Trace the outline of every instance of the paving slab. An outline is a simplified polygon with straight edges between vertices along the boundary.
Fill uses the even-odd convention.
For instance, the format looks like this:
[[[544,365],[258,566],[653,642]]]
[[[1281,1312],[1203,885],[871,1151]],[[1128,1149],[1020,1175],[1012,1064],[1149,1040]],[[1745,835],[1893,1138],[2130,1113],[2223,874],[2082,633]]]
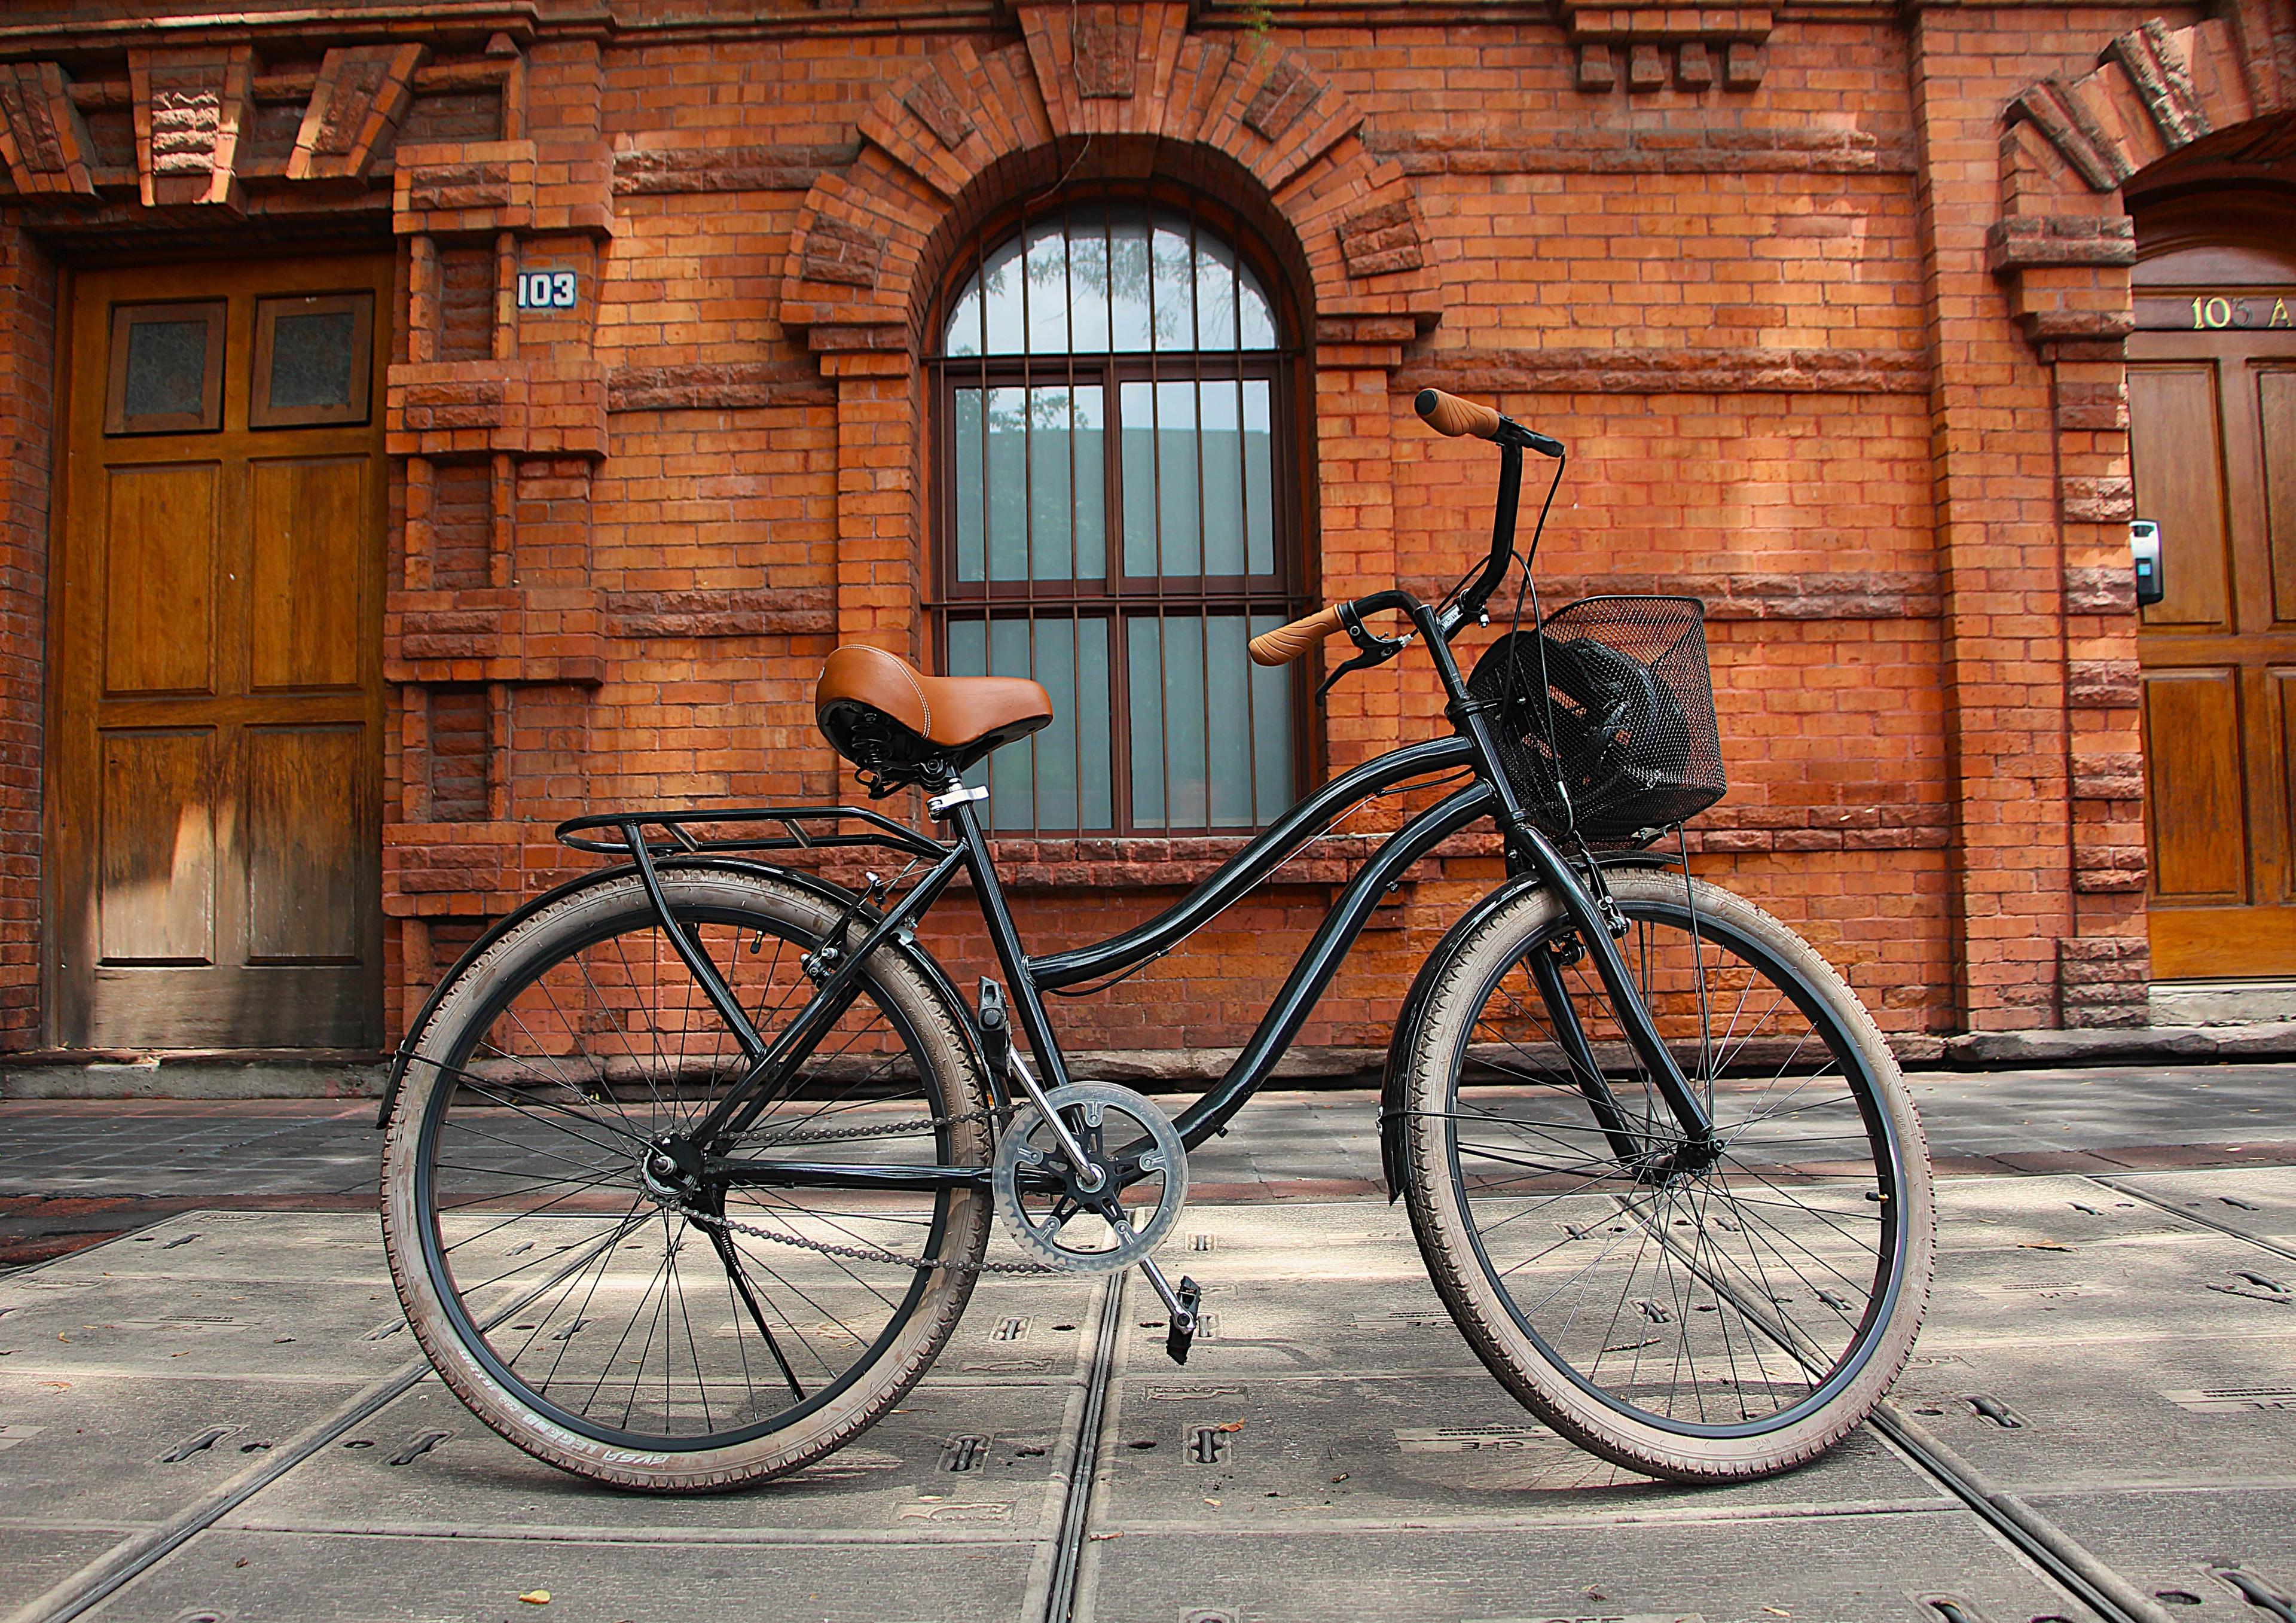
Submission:
[[[1025,1616],[1041,1609],[1047,1554],[1029,1542],[793,1544],[668,1538],[565,1539],[485,1536],[444,1538],[213,1530],[198,1536],[176,1555],[86,1615],[107,1623],[397,1623],[398,1619],[452,1619],[458,1623],[925,1623]],[[547,1606],[519,1603],[520,1594],[547,1590]]]
[[[155,1523],[207,1493],[361,1389],[365,1382],[288,1383],[259,1378],[198,1380],[7,1369],[0,1371],[0,1473],[6,1477],[4,1515],[11,1525],[141,1526]]]
[[[1076,1385],[1032,1382],[937,1384],[929,1378],[896,1411],[855,1443],[808,1470],[742,1494],[681,1498],[608,1491],[535,1461],[493,1434],[439,1384],[428,1381],[242,1505],[218,1525],[272,1531],[450,1537],[465,1533],[562,1538],[681,1536],[709,1531],[755,1538],[975,1537],[1053,1537],[1066,1490],[1062,1472],[1082,1398]]]
[[[2112,1180],[2126,1189],[2133,1189],[2209,1224],[2236,1230],[2286,1247],[2296,1243],[2296,1167],[2212,1168],[2194,1172],[2133,1174]]]
[[[1095,1619],[1722,1619],[1939,1620],[1934,1594],[1987,1623],[2087,1618],[2059,1589],[1875,1433],[1860,1433],[1810,1470],[1729,1490],[1674,1488],[1598,1463],[1538,1425],[1480,1368],[1429,1287],[1404,1209],[1376,1199],[1193,1202],[1162,1258],[1204,1283],[1207,1325],[1185,1370],[1164,1358],[1162,1312],[1137,1278],[1127,1283],[1115,1342],[1099,1357],[1100,1281],[984,1278],[955,1341],[898,1414],[808,1473],[737,1496],[676,1501],[609,1493],[538,1464],[494,1437],[432,1379],[422,1380],[256,1488],[86,1615],[143,1619],[309,1618],[1042,1618],[1065,1532],[1080,1542],[1073,1616]],[[2276,1583],[2296,1576],[2296,1308],[2281,1299],[2296,1265],[2267,1246],[2296,1227],[2296,1171],[2242,1167],[2120,1177],[2150,1200],[2083,1176],[1942,1178],[1940,1285],[1899,1399],[1942,1439],[2147,1587],[2195,1594],[2175,1616],[2258,1618],[2210,1563],[2245,1562]],[[193,1209],[0,1281],[0,1612],[159,1528],[276,1447],[414,1364],[371,1211],[274,1212]],[[1335,1146],[1370,1125],[1364,1098],[1338,1095],[1272,1138],[1208,1145],[1207,1169],[1257,1195],[1365,1181]],[[1095,1378],[1106,1380],[1086,1521],[1071,1522],[1070,1488]],[[515,1596],[551,1589],[547,1611]]]
[[[2248,1600],[2220,1575],[2225,1568],[2241,1568],[2287,1606],[2296,1602],[2296,1483],[2271,1488],[2244,1487],[2062,1493],[2038,1491],[2027,1496],[2035,1508],[2063,1526],[2076,1529],[2086,1545],[2179,1618],[2267,1623],[2277,1614]]]
[[[1964,1614],[1997,1623],[2079,1617],[2059,1594],[1956,1507],[1929,1511],[1867,1510],[1742,1519],[1574,1519],[1491,1530],[1430,1526],[1374,1533],[1364,1530],[1129,1534],[1090,1544],[1084,1555],[1077,1618],[1096,1623],[1161,1618],[1210,1623],[1355,1623],[1365,1619],[1528,1623],[1713,1623],[1742,1619],[1762,1623],[1938,1623],[1921,1597],[1946,1593],[1974,1603]]]

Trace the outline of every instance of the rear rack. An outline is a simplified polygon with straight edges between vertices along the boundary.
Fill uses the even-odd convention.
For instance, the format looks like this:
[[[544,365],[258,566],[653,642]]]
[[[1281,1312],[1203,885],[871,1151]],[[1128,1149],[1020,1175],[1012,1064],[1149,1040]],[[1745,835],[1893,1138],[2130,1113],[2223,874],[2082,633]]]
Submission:
[[[806,850],[874,847],[890,848],[931,861],[946,856],[949,848],[876,812],[850,805],[725,809],[636,810],[595,814],[562,822],[554,830],[557,840],[575,849],[608,855],[635,855],[642,839],[647,856]],[[742,824],[779,825],[783,832],[734,838],[699,837],[688,830],[698,826]],[[656,839],[641,833],[647,828],[660,828],[665,837]],[[832,824],[830,832],[814,832],[810,824]],[[839,826],[851,821],[865,826],[849,832]],[[611,838],[592,838],[591,831],[611,831]]]

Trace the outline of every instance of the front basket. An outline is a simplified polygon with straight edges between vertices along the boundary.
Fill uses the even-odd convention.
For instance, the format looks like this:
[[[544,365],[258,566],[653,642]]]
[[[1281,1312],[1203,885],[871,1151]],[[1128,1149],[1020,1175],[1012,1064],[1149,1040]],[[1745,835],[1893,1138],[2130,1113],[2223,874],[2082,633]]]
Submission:
[[[1574,602],[1549,615],[1537,631],[1514,631],[1494,643],[1479,660],[1468,684],[1473,696],[1499,704],[1501,750],[1512,784],[1542,830],[1609,846],[1641,846],[1714,803],[1726,793],[1700,599],[1669,596],[1605,596]]]

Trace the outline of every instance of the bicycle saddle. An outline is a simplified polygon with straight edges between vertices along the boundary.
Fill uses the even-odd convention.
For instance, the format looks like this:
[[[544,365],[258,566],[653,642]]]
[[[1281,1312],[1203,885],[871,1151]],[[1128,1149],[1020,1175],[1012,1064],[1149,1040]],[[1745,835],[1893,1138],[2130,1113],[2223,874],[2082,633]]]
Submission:
[[[1002,745],[1034,733],[1053,719],[1054,707],[1046,688],[1031,679],[1010,677],[949,677],[927,675],[902,658],[873,645],[840,645],[829,655],[816,684],[816,709],[817,726],[840,755],[865,772],[898,776],[937,758],[959,772]]]

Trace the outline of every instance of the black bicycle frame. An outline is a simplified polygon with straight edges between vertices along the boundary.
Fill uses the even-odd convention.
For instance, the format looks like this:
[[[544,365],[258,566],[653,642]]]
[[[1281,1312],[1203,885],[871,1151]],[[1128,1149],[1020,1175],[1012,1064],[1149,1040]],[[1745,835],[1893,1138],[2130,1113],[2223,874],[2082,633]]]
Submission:
[[[1406,746],[1351,769],[1302,800],[1185,898],[1151,922],[1095,945],[1032,959],[1021,942],[972,798],[942,800],[955,835],[926,873],[851,947],[821,962],[818,989],[785,1030],[769,1043],[747,1017],[705,952],[673,922],[637,816],[621,820],[621,831],[668,938],[743,1048],[748,1074],[685,1135],[679,1148],[696,1155],[753,1122],[775,1098],[775,1089],[858,996],[864,964],[889,939],[906,938],[961,871],[970,878],[1017,1016],[1048,1090],[1070,1080],[1065,1058],[1043,1008],[1043,994],[1131,969],[1171,949],[1270,875],[1352,807],[1418,779],[1472,767],[1474,778],[1392,833],[1342,891],[1226,1075],[1175,1121],[1191,1150],[1221,1130],[1273,1072],[1384,893],[1442,840],[1487,817],[1502,830],[1513,865],[1530,872],[1558,898],[1603,983],[1629,1045],[1647,1069],[1694,1150],[1711,1146],[1708,1115],[1649,1018],[1602,912],[1570,865],[1526,817],[1500,766],[1485,706],[1467,695],[1436,611],[1399,591],[1360,601],[1358,610],[1402,609],[1416,622],[1448,691],[1456,736]],[[980,1185],[987,1168],[710,1160],[709,1171],[730,1184],[883,1187]],[[1608,1092],[1570,1005],[1541,980],[1560,1037],[1599,1106]],[[1003,1077],[990,1078],[1000,1101],[1009,1097]]]

